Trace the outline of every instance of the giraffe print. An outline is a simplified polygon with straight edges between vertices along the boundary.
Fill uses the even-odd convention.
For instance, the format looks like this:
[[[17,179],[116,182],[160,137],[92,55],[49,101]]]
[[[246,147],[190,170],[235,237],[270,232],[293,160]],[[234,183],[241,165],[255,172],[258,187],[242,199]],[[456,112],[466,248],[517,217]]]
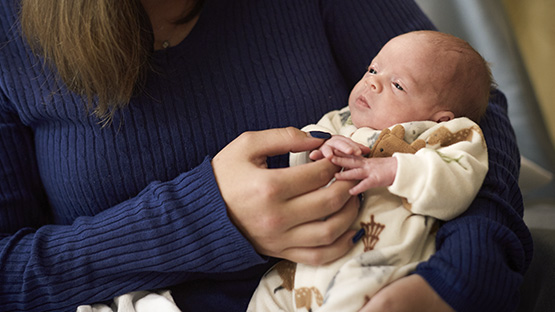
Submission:
[[[316,304],[320,307],[323,303],[323,297],[319,290],[315,287],[303,287],[295,290],[295,303],[297,309],[305,308],[308,312],[312,312],[312,302],[314,298]]]
[[[457,131],[454,133],[449,130],[446,127],[442,126],[432,133],[426,142],[430,145],[434,145],[439,143],[441,147],[449,146],[462,141],[471,141],[473,136],[474,130],[481,134],[481,129],[477,126],[475,126]]]
[[[274,289],[274,294],[281,289],[285,289],[292,292],[294,285],[295,274],[296,268],[296,264],[290,261],[284,260],[276,264],[274,268],[282,280],[282,284]]]

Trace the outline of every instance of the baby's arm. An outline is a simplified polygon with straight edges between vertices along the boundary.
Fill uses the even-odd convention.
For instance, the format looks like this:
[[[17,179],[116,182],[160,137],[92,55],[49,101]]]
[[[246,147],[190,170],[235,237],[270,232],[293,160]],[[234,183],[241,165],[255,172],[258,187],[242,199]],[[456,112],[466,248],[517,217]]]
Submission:
[[[415,154],[395,153],[394,157],[398,160],[397,171],[397,176],[394,183],[387,189],[392,193],[406,199],[407,206],[413,213],[431,216],[443,220],[449,220],[464,212],[473,200],[481,186],[488,169],[488,161],[487,148],[480,128],[467,118],[458,118],[447,122],[438,124],[421,135],[427,142],[427,147],[421,149]]]
[[[310,153],[309,158],[314,161],[319,159],[326,158],[331,159],[334,155],[339,156],[346,156],[350,155],[355,156],[359,156],[367,154],[370,152],[370,148],[361,144],[355,142],[349,138],[345,137],[341,135],[333,135],[332,138],[325,141],[323,145],[319,149],[315,150]]]
[[[392,157],[368,158],[358,155],[354,156],[332,156],[331,161],[336,165],[345,168],[340,172],[335,174],[335,178],[338,180],[360,180],[359,183],[349,190],[350,194],[355,195],[363,192],[371,188],[378,187],[384,187],[392,185],[395,179],[397,170],[397,159]]]

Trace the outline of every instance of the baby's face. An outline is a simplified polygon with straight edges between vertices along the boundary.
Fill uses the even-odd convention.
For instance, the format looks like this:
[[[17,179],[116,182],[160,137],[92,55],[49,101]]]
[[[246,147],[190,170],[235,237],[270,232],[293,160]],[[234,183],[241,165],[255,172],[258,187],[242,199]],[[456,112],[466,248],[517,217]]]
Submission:
[[[434,50],[429,44],[423,44],[420,36],[412,34],[406,34],[393,39],[386,44],[374,59],[363,77],[355,86],[351,92],[349,102],[353,124],[358,127],[370,127],[376,129],[383,129],[398,123],[420,120],[433,120],[443,93],[448,86],[443,84],[445,71],[454,70],[448,63],[437,58]]]

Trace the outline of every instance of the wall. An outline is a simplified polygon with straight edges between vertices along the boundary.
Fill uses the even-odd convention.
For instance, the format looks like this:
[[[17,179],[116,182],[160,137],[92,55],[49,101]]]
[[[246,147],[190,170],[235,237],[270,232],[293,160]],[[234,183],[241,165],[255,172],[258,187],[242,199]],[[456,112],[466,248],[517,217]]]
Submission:
[[[502,0],[508,15],[517,39],[517,43],[527,69],[547,127],[551,141],[555,143],[555,20],[554,16],[555,10],[555,1],[551,0]]]

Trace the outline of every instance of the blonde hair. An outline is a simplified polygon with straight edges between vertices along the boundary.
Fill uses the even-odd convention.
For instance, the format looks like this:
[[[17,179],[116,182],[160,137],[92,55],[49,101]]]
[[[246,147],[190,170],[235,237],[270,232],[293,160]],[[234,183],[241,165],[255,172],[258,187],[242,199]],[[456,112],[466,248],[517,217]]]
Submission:
[[[127,105],[132,96],[138,93],[147,71],[150,57],[153,51],[153,35],[150,21],[139,0],[22,0],[20,16],[23,33],[35,53],[44,57],[46,63],[56,70],[62,80],[70,90],[86,97],[88,108],[93,110],[94,114],[105,121],[110,121],[115,111]],[[203,0],[196,0],[193,10],[175,23],[185,23],[199,13]]]

